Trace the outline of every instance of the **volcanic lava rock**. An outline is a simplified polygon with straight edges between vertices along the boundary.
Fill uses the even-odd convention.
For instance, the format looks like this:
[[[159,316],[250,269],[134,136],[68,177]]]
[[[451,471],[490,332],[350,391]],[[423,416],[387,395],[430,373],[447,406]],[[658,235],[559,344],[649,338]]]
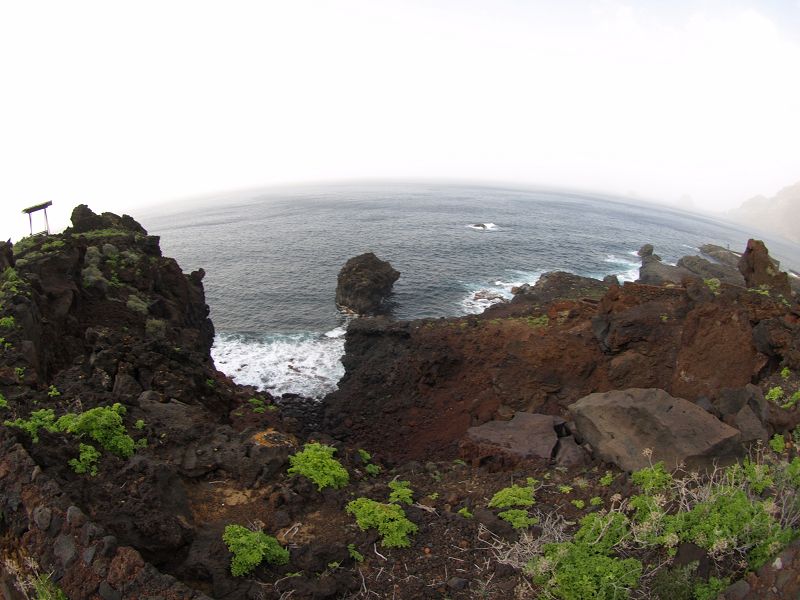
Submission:
[[[119,216],[113,213],[105,212],[100,215],[95,214],[85,203],[74,207],[71,217],[73,225],[64,233],[71,233],[75,234],[84,233],[95,230],[114,229],[124,230],[145,235],[147,235],[147,231],[134,219],[128,215]]]
[[[739,262],[738,267],[745,280],[747,288],[757,288],[764,286],[783,296],[787,299],[791,297],[792,292],[790,287],[787,273],[779,271],[779,264],[770,258],[768,251],[763,242],[759,240],[749,239],[746,249]]]
[[[388,261],[383,261],[376,257],[374,253],[369,252],[349,259],[339,273],[336,294],[336,304],[340,309],[360,315],[378,314],[385,311],[384,301],[391,293],[394,282],[400,277],[400,273],[394,269]]]
[[[569,407],[581,436],[603,460],[617,464],[620,468],[632,471],[649,466],[651,462],[664,461],[668,471],[683,463],[689,468],[710,467],[714,461],[730,459],[741,453],[741,435],[738,430],[725,424],[698,406],[684,399],[673,397],[662,389],[631,389],[589,394]]]
[[[576,299],[586,298],[599,299],[607,292],[611,285],[610,283],[561,271],[545,272],[534,285],[525,284],[512,290],[515,294],[511,302],[517,304],[521,303],[542,304],[551,302],[557,299]]]

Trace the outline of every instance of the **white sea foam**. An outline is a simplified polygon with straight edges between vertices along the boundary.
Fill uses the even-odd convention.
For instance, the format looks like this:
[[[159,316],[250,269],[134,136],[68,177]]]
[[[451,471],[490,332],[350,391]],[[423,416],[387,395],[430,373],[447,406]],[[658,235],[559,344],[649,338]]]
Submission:
[[[344,335],[347,327],[343,326],[324,333],[272,334],[260,337],[221,333],[217,335],[212,350],[212,356],[218,368],[233,378],[236,383],[255,386],[272,394],[295,393],[306,397],[320,399],[337,388],[338,382],[345,372],[340,359],[344,353]]]
[[[499,229],[499,228],[496,224],[489,222],[485,223],[475,223],[466,225],[466,227],[477,231],[495,231]]]
[[[624,256],[619,256],[612,254],[607,254],[603,261],[616,267],[608,274],[616,275],[622,281],[634,281],[638,279],[639,275],[639,269],[641,264],[640,260],[636,260],[630,259]],[[635,251],[631,251],[626,254],[639,257]]]
[[[511,289],[526,284],[534,285],[545,271],[532,272],[518,271],[508,271],[508,280],[496,280],[492,283],[487,285],[474,284],[467,285],[468,293],[466,297],[461,300],[460,305],[463,314],[479,314],[492,305],[510,300],[513,296]]]

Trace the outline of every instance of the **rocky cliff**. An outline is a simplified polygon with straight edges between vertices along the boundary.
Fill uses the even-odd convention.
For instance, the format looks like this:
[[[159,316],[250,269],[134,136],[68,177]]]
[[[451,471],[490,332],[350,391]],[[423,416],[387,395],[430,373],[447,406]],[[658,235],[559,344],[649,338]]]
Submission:
[[[29,238],[0,248],[0,514],[0,593],[14,600],[44,577],[71,598],[257,598],[524,597],[534,589],[522,556],[554,522],[566,537],[567,526],[634,493],[624,468],[643,465],[640,445],[651,444],[654,459],[702,461],[737,456],[751,442],[794,429],[800,419],[790,398],[766,399],[776,384],[800,386],[800,306],[769,288],[748,289],[719,278],[692,277],[660,286],[597,281],[556,272],[519,291],[514,300],[475,316],[402,322],[380,317],[354,319],[347,331],[344,380],[322,404],[291,398],[278,399],[236,384],[215,369],[209,353],[214,334],[203,292],[203,271],[185,274],[134,219],[79,207],[73,212],[73,226],[62,235]],[[384,501],[408,482],[410,502],[392,501],[417,530],[410,547],[384,547],[375,526],[358,527],[345,509],[358,497]],[[287,564],[258,564],[244,576],[234,576],[223,532],[231,523],[273,535],[288,552]],[[328,444],[349,474],[347,487],[318,490],[309,478],[288,473],[289,458],[310,440]],[[770,562],[738,583],[738,597],[768,597],[772,588],[792,594],[797,545],[784,549],[781,568]],[[533,475],[547,485],[529,484],[538,510],[512,525],[488,501],[510,484]],[[757,270],[774,264],[760,260],[747,264]],[[709,269],[706,264],[688,261],[686,269]],[[724,572],[741,574],[729,560]],[[687,542],[677,554],[693,551]]]

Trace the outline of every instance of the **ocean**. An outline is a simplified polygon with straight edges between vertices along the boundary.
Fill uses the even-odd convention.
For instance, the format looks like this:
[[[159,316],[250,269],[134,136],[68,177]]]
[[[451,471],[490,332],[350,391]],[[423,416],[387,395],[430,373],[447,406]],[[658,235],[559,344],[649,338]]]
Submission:
[[[217,333],[212,353],[217,367],[241,384],[253,385],[274,394],[295,393],[319,399],[334,389],[343,372],[341,362],[347,318],[335,308],[334,297],[338,271],[350,257],[371,251],[401,272],[392,296],[393,314],[400,319],[476,314],[500,298],[510,298],[512,286],[535,282],[544,271],[562,270],[597,278],[613,273],[626,282],[637,279],[639,263],[636,251],[649,242],[665,262],[673,264],[683,255],[697,253],[700,245],[710,242],[742,252],[748,238],[759,234],[709,217],[599,194],[480,186],[390,183],[307,186],[225,194],[199,201],[167,205],[140,216],[149,233],[160,236],[163,254],[176,258],[185,272],[204,267],[206,296]],[[800,266],[800,249],[792,244],[764,238],[773,256],[795,270]]]

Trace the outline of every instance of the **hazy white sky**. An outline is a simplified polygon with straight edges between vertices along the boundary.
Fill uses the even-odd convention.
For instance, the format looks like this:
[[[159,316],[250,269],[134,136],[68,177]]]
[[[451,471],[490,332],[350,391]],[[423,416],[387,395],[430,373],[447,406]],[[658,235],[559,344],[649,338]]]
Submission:
[[[248,1],[163,0],[35,1],[0,0],[0,185],[2,237],[16,237],[28,227],[21,208],[52,199],[51,221],[56,229],[66,226],[71,207],[83,201],[96,210],[136,213],[137,207],[209,192],[289,182],[360,178],[436,178],[518,182],[629,193],[669,203],[689,195],[696,207],[711,210],[728,208],[757,193],[771,195],[800,177],[800,0],[674,2],[455,0],[318,0]]]

